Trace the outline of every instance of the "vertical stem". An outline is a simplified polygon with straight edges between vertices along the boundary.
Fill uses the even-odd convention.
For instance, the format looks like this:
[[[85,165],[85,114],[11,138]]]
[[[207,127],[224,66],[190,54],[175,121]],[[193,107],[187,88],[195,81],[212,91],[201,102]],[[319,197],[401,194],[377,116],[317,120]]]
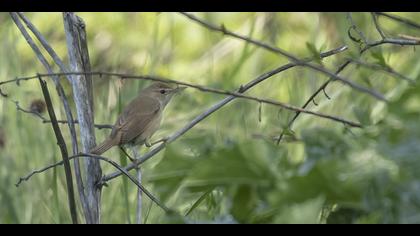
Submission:
[[[94,132],[94,120],[92,106],[92,81],[83,74],[71,76],[71,82],[73,89],[73,93],[78,117],[82,147],[83,152],[89,152],[96,144]],[[90,70],[89,59],[87,48],[85,25],[81,18],[76,17],[74,13],[63,13],[63,17],[71,71],[83,71]],[[86,167],[86,194],[88,211],[90,212],[90,217],[86,223],[100,223],[100,212],[101,188],[96,184],[102,178],[102,171],[98,159],[85,159]]]
[[[136,201],[137,199],[136,212],[136,224],[141,224],[142,222],[142,191],[139,187],[137,190]],[[140,185],[142,180],[142,175],[141,168],[139,165],[136,169],[136,173],[137,181],[138,181]],[[137,148],[134,146],[132,149],[134,159],[138,159],[140,156],[139,156]]]
[[[142,222],[142,193],[141,189],[138,188],[137,191],[137,198],[136,215],[136,222],[137,224],[141,224]],[[140,184],[142,184],[142,176],[141,167],[139,166],[136,170],[137,179]]]
[[[19,17],[24,21],[27,26],[33,33],[41,43],[43,47],[47,49],[48,53],[53,57],[55,63],[59,65],[61,70],[65,73],[67,71],[61,61],[52,49],[48,44],[44,38],[36,28],[22,13],[10,12],[11,17],[22,34],[32,49],[39,60],[50,74],[53,72],[50,65],[20,21]],[[67,122],[71,136],[72,144],[72,148],[73,154],[78,154],[78,145],[77,140],[76,133],[73,121],[73,116],[71,112],[71,109],[66,96],[63,88],[60,83],[58,76],[52,76],[53,80],[55,84],[57,92],[63,104],[65,111]],[[76,178],[76,182],[78,189],[81,202],[84,211],[83,212],[86,219],[89,218],[87,209],[86,205],[83,182],[81,177],[79,161],[78,159],[74,159],[74,169]]]
[[[45,81],[43,81],[39,76],[39,81],[41,86],[44,97],[51,122],[57,141],[59,147],[62,155],[64,165],[66,181],[68,193],[68,198],[71,217],[73,224],[78,224],[77,215],[76,203],[75,201],[72,176],[70,162],[68,158],[68,154],[66,144],[58,124],[52,104],[50,96],[48,90],[48,88]]]

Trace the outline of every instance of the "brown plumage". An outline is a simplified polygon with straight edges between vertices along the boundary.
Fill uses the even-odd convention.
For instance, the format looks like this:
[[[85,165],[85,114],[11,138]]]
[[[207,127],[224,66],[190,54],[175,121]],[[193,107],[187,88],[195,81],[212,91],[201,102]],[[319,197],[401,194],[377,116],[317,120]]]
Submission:
[[[141,145],[149,141],[152,135],[159,129],[163,110],[175,93],[183,89],[179,87],[174,88],[164,83],[156,82],[141,91],[137,97],[128,104],[118,118],[113,128],[109,137],[104,141],[91,150],[92,154],[100,155],[105,152],[113,146],[130,145]]]

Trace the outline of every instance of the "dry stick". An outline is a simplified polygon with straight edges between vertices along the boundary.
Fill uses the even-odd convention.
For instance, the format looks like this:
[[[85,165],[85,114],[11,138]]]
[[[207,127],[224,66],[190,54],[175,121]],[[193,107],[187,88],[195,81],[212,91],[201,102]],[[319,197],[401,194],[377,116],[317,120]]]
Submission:
[[[62,135],[61,131],[57,122],[55,114],[49,93],[48,88],[45,81],[43,81],[39,76],[39,80],[47,107],[48,113],[52,122],[51,122],[57,141],[57,143],[60,149],[63,160],[66,180],[68,195],[69,206],[72,220],[73,224],[78,224],[77,215],[77,211],[73,186],[72,174],[65,141]]]
[[[21,111],[25,113],[32,114],[36,116],[41,119],[42,123],[51,123],[51,120],[48,119],[43,116],[39,113],[35,111],[27,110],[23,108],[20,106],[18,101],[12,101],[15,103],[17,110]],[[112,129],[113,127],[113,125],[107,124],[95,124],[95,127],[98,129]],[[69,122],[66,120],[57,120],[56,122],[60,124],[66,124]],[[74,124],[78,124],[79,123],[78,120],[74,120],[73,122]]]
[[[420,42],[415,40],[405,39],[394,39],[386,38],[372,43],[366,42],[366,46],[362,49],[360,51],[360,57],[365,52],[371,48],[377,46],[384,44],[410,45],[420,45]],[[305,109],[322,90],[325,94],[329,100],[329,98],[325,92],[326,87],[327,87],[330,82],[334,81],[334,78],[330,78],[330,79],[321,85],[308,99],[301,108]],[[348,66],[351,62],[351,60],[347,60],[337,69],[336,74],[338,74]],[[290,129],[291,127],[300,114],[300,112],[297,112],[287,125]],[[279,143],[283,137],[286,130],[285,131],[284,129],[277,140],[277,144],[280,144]],[[357,28],[352,21],[351,21],[352,25],[351,27],[356,27],[357,30]],[[380,27],[378,23],[377,27]],[[351,20],[351,16],[350,15],[350,20]]]
[[[89,152],[96,144],[94,129],[94,120],[92,106],[93,99],[92,96],[92,82],[90,77],[84,74],[70,77],[76,109],[79,122],[80,138],[83,152]],[[76,17],[74,13],[63,13],[63,19],[69,58],[70,68],[74,71],[82,70],[88,72],[90,71],[89,59],[86,39],[85,25],[81,18]],[[100,223],[100,216],[101,188],[97,188],[96,182],[100,180],[102,176],[102,170],[99,161],[95,159],[86,159],[85,164],[86,177],[85,188],[85,195],[87,199],[87,207],[86,211],[90,212],[90,218],[87,218],[87,223]],[[65,67],[61,65],[61,70],[66,73]],[[56,61],[61,61],[57,55]],[[55,52],[51,49],[52,53]]]
[[[8,96],[8,94],[4,93],[1,89],[0,87],[0,95],[3,97],[7,98]]]
[[[375,14],[379,15],[384,16],[391,19],[405,24],[411,27],[418,29],[420,29],[420,24],[419,24],[415,22],[402,17],[397,16],[386,13],[379,12],[375,12]]]
[[[372,12],[371,15],[376,29],[380,35],[382,39],[385,39],[386,38],[385,34],[381,28],[378,21],[377,16],[376,14]]]
[[[55,84],[57,92],[63,104],[70,133],[72,142],[72,148],[73,154],[78,153],[78,146],[76,132],[73,122],[73,116],[68,102],[63,89],[59,81],[59,77],[53,76],[53,80]],[[20,21],[17,13],[9,13],[24,37],[35,53],[38,58],[44,66],[47,69],[48,73],[52,73],[52,69],[48,62],[34,42]],[[74,162],[75,173],[78,190],[81,203],[84,210],[85,218],[90,218],[90,212],[85,210],[87,205],[86,197],[84,192],[84,188],[80,170],[80,165],[77,158]],[[25,22],[27,26],[34,34],[42,44],[47,50],[51,49],[46,41],[43,37],[38,31],[31,23],[23,14],[18,14]],[[60,61],[54,60],[58,64]]]
[[[198,23],[208,29],[213,31],[217,31],[229,36],[236,38],[266,49],[275,53],[280,54],[288,58],[297,64],[297,65],[307,67],[327,75],[359,91],[370,95],[382,101],[386,101],[383,95],[382,95],[376,91],[368,89],[353,82],[349,80],[343,78],[330,71],[309,62],[301,60],[289,53],[281,49],[258,41],[248,37],[237,34],[227,30],[224,26],[220,27],[213,25],[198,18],[191,14],[182,12],[180,13],[193,21]]]
[[[363,42],[363,43],[367,44],[367,39],[362,31],[360,31],[353,20],[352,15],[351,17],[351,12],[348,12],[346,15],[347,20],[352,24],[351,29],[352,29],[359,35]]]
[[[155,197],[143,186],[136,180],[136,178],[129,174],[124,168],[120,166],[115,162],[108,158],[101,156],[93,154],[83,153],[79,153],[79,154],[68,157],[68,160],[77,159],[81,157],[85,157],[92,158],[107,162],[108,163],[115,167],[118,171],[126,176],[143,192],[157,205],[165,211],[168,212],[173,211],[170,209],[162,203]],[[27,175],[18,179],[20,180],[14,185],[18,186],[24,181],[28,181],[33,175],[37,174],[42,173],[52,168],[54,168],[64,164],[64,160],[56,163],[52,164],[40,169],[32,171]]]
[[[113,125],[109,124],[94,124],[94,127],[98,129],[112,129],[113,127]],[[64,120],[57,120],[58,124],[59,123],[65,124],[69,122],[65,120]],[[45,123],[49,123],[52,121],[48,120],[44,120],[41,122]],[[79,122],[77,119],[72,122],[75,124],[79,124]]]
[[[328,85],[328,84],[335,79],[330,79],[322,84],[316,91],[316,92],[311,95],[307,100],[302,107],[304,109],[308,106],[321,91],[325,91],[325,89]],[[301,113],[302,112],[296,112],[292,119],[290,120],[288,124],[288,128],[290,129],[294,122],[298,117]],[[350,61],[347,61],[344,63],[337,69],[336,74],[340,73],[346,66],[350,64]],[[285,133],[286,129],[284,129],[280,134],[278,139],[277,140],[277,144],[279,144]]]
[[[181,129],[176,132],[169,137],[165,142],[150,151],[144,155],[139,159],[125,167],[124,169],[128,171],[134,168],[143,163],[155,155],[162,150],[168,144],[174,141],[207,117],[216,111],[236,98],[235,96],[230,95],[214,105],[196,117]],[[270,71],[263,74],[238,89],[238,93],[243,93],[256,85],[277,74],[284,71],[297,66],[297,63],[289,63]],[[344,46],[332,50],[325,53],[321,53],[321,58],[330,56],[345,51],[348,47]],[[115,172],[104,176],[100,184],[104,184],[108,181],[117,177],[122,174],[119,172]],[[310,61],[312,59],[305,59],[306,61]]]

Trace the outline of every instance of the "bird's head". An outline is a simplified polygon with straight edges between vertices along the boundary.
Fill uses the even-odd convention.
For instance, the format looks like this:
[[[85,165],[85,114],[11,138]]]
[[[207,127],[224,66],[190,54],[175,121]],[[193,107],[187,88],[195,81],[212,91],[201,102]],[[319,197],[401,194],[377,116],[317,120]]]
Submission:
[[[151,96],[158,99],[163,105],[167,105],[173,96],[175,94],[185,89],[187,87],[182,87],[173,85],[168,83],[159,82],[155,82],[145,89],[150,95]]]

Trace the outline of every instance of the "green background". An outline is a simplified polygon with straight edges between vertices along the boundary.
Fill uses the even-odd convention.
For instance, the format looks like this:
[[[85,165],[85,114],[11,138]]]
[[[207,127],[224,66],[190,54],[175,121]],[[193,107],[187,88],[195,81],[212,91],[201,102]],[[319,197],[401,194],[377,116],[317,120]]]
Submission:
[[[144,185],[168,206],[180,214],[166,214],[144,196],[143,215],[147,223],[416,223],[420,222],[420,126],[420,86],[409,84],[384,72],[351,65],[340,75],[365,87],[379,91],[391,101],[387,104],[335,81],[326,90],[331,100],[320,93],[308,109],[363,123],[365,129],[351,129],[339,123],[308,115],[301,115],[279,146],[271,139],[280,134],[295,113],[269,105],[262,105],[259,122],[259,103],[237,99],[210,116],[143,165]],[[144,75],[155,75],[226,90],[233,90],[262,74],[289,62],[286,58],[244,42],[204,28],[177,13],[77,13],[86,23],[92,70]],[[37,80],[0,86],[9,97],[0,97],[0,130],[3,134],[4,146],[0,146],[0,223],[71,223],[68,207],[63,167],[59,167],[34,176],[27,182],[15,187],[19,178],[34,170],[62,159],[50,124],[44,124],[35,116],[17,111],[14,100],[27,109],[33,100],[43,97]],[[345,13],[195,13],[198,17],[236,32],[279,47],[301,58],[344,45],[350,46],[347,51],[321,60],[324,66],[333,72],[348,56],[390,68],[417,81],[420,73],[419,52],[414,46],[384,45],[376,47],[360,56],[359,45],[350,39],[347,32],[350,26]],[[0,81],[46,72],[7,13],[0,13]],[[300,106],[328,77],[300,66],[278,74],[250,90],[247,94]],[[144,81],[124,81],[104,76],[94,78],[94,101],[95,123],[112,125],[122,107],[150,82]],[[173,99],[166,109],[161,129],[154,135],[154,139],[166,137],[180,128],[225,96],[203,92],[189,88]],[[136,186],[122,177],[111,181],[102,191],[101,223],[133,223],[135,214]],[[41,32],[63,60],[68,63],[66,44],[61,13],[27,13],[26,15]],[[379,21],[388,37],[396,37],[400,34],[418,36],[420,31],[380,16]],[[370,41],[380,40],[369,13],[353,13],[354,22]],[[52,82],[48,81],[58,119],[66,118]],[[116,147],[103,155],[119,162],[127,163]],[[419,13],[394,13],[416,22],[420,21]],[[107,137],[109,130],[95,130],[98,143]],[[61,125],[69,150],[71,145],[67,126]],[[62,79],[67,97],[72,98],[71,85]],[[103,173],[116,171],[112,166],[102,162]],[[79,220],[82,211],[78,203]]]

